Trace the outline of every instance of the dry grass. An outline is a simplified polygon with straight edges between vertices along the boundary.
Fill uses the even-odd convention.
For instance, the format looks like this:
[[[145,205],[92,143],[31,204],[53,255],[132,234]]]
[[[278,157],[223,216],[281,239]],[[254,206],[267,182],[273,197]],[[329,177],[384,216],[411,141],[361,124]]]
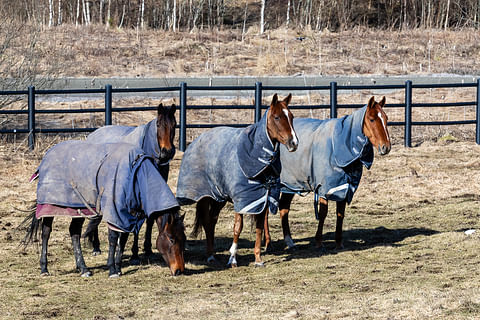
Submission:
[[[285,252],[278,216],[270,218],[275,252],[264,256],[266,269],[253,268],[253,249],[254,235],[246,226],[240,244],[239,269],[206,266],[203,239],[188,239],[186,256],[188,275],[172,278],[158,255],[151,264],[124,267],[125,275],[117,280],[109,280],[105,269],[106,255],[94,257],[86,253],[86,261],[95,273],[93,278],[83,279],[76,274],[66,220],[56,219],[49,252],[51,277],[39,277],[37,248],[29,248],[25,254],[18,245],[23,233],[14,229],[26,215],[15,208],[26,208],[26,201],[35,198],[35,185],[26,182],[47,148],[58,140],[43,139],[34,153],[27,152],[24,144],[2,143],[0,150],[3,165],[0,170],[0,253],[3,258],[0,262],[0,290],[3,298],[0,303],[2,317],[17,319],[72,318],[95,319],[142,318],[195,318],[216,319],[231,318],[294,319],[472,319],[480,316],[480,279],[478,250],[480,226],[478,209],[480,172],[479,147],[472,143],[458,142],[425,143],[415,149],[406,149],[396,144],[388,156],[376,158],[373,168],[366,172],[353,202],[347,210],[344,230],[345,250],[337,253],[333,251],[334,213],[330,212],[325,228],[328,253],[319,257],[312,243],[316,227],[311,196],[295,198],[291,215],[292,232],[300,249],[293,252]],[[222,211],[217,231],[217,256],[222,263],[226,263],[231,239],[233,214],[231,205]],[[172,163],[171,186],[174,191],[181,157],[179,153]],[[194,207],[185,207],[187,234],[192,228]],[[106,232],[102,227],[102,249],[106,251]],[[468,229],[477,229],[475,234],[468,236],[463,232]]]
[[[115,29],[105,30],[103,26],[76,27],[65,25],[58,27],[45,29],[40,36],[39,47],[40,58],[44,70],[50,70],[53,63],[63,67],[60,76],[73,77],[155,77],[213,75],[233,75],[242,76],[313,74],[336,75],[340,74],[353,75],[381,74],[388,75],[422,74],[439,73],[478,74],[480,70],[478,55],[480,39],[478,31],[468,29],[456,31],[421,30],[395,31],[358,28],[337,33],[305,31],[286,29],[270,30],[260,37],[254,27],[242,37],[241,30],[177,32],[122,30]],[[297,36],[305,37],[303,41],[296,40]]]

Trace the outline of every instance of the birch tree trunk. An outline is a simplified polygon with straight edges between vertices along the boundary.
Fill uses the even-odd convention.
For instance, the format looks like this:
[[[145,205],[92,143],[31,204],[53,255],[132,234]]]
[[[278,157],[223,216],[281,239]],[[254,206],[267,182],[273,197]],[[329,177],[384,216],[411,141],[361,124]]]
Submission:
[[[144,18],[145,4],[145,0],[141,0],[141,18],[140,25],[141,29],[144,29]]]
[[[261,4],[260,21],[260,34],[263,34],[264,32],[264,20],[265,4],[266,0],[261,0]]]
[[[444,26],[445,31],[446,30],[448,26],[449,12],[450,4],[450,0],[447,1],[446,14]]]
[[[57,25],[61,25],[63,23],[62,19],[63,21],[62,5],[62,1],[60,0],[58,0],[58,16]]]
[[[111,26],[111,0],[108,0],[107,14],[106,23],[106,28],[107,28]]]
[[[173,0],[173,4],[172,19],[173,22],[172,23],[173,32],[176,32],[176,23],[177,19],[176,10],[176,0]]]
[[[54,13],[54,9],[53,0],[49,0],[49,21],[48,26],[51,27],[53,26]]]
[[[287,6],[286,21],[286,27],[288,28],[290,21],[290,12],[291,0],[288,0]]]
[[[78,22],[80,14],[80,0],[77,0],[77,7],[76,14],[75,25],[78,26]]]

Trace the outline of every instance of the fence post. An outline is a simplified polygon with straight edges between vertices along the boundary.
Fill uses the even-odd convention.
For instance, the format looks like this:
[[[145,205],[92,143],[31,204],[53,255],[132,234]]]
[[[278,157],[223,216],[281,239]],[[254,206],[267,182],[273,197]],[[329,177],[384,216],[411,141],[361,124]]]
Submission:
[[[105,125],[112,125],[112,85],[108,84],[105,87]]]
[[[476,144],[480,144],[480,78],[478,79],[477,80],[477,86],[476,105]]]
[[[261,120],[262,116],[262,109],[261,111],[262,105],[262,83],[260,82],[256,82],[255,85],[255,113],[254,118],[255,122],[259,122]]]
[[[337,118],[337,83],[335,82],[330,82],[330,118]]]
[[[411,133],[412,127],[411,129],[412,123],[412,82],[411,80],[407,80],[405,84],[405,125],[404,142],[404,146],[407,147],[411,147]]]
[[[179,143],[179,148],[183,153],[186,149],[186,110],[187,106],[186,102],[187,98],[187,85],[185,82],[181,82],[180,85],[180,98],[179,96],[180,104],[180,122]]]
[[[34,150],[35,138],[35,87],[33,86],[29,86],[28,89],[28,145],[30,150]]]

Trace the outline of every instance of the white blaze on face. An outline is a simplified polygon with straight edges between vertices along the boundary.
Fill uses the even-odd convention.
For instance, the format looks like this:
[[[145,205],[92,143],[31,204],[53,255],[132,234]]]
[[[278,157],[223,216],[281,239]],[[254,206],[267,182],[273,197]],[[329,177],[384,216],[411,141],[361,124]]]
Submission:
[[[284,113],[288,120],[289,125],[291,129],[291,134],[293,138],[293,143],[294,145],[298,145],[298,139],[292,123],[288,113],[288,110],[284,108],[285,109],[282,109]]]
[[[390,140],[388,132],[386,126],[386,124],[381,112],[378,112],[378,116],[380,119],[382,123],[383,127],[384,128],[388,143],[389,141],[390,143]]]

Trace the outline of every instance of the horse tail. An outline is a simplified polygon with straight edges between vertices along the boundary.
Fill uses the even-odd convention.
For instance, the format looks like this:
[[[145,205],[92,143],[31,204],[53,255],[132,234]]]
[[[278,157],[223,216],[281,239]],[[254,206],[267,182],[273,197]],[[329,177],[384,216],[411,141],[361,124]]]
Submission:
[[[37,219],[36,214],[36,210],[37,206],[36,201],[31,207],[26,210],[21,210],[28,213],[27,217],[21,222],[17,229],[26,229],[26,234],[21,243],[24,247],[24,249],[30,244],[38,241],[38,235],[39,231],[42,227],[42,219]]]
[[[196,210],[194,225],[193,229],[191,233],[191,237],[195,238],[199,237],[198,236],[201,232],[201,225],[202,227],[201,218],[201,214],[200,210]]]
[[[82,238],[86,238],[87,239],[89,243],[93,243],[94,231],[97,230],[99,225],[102,220],[102,216],[96,216],[90,219],[89,218],[89,223],[85,231],[82,235]]]

